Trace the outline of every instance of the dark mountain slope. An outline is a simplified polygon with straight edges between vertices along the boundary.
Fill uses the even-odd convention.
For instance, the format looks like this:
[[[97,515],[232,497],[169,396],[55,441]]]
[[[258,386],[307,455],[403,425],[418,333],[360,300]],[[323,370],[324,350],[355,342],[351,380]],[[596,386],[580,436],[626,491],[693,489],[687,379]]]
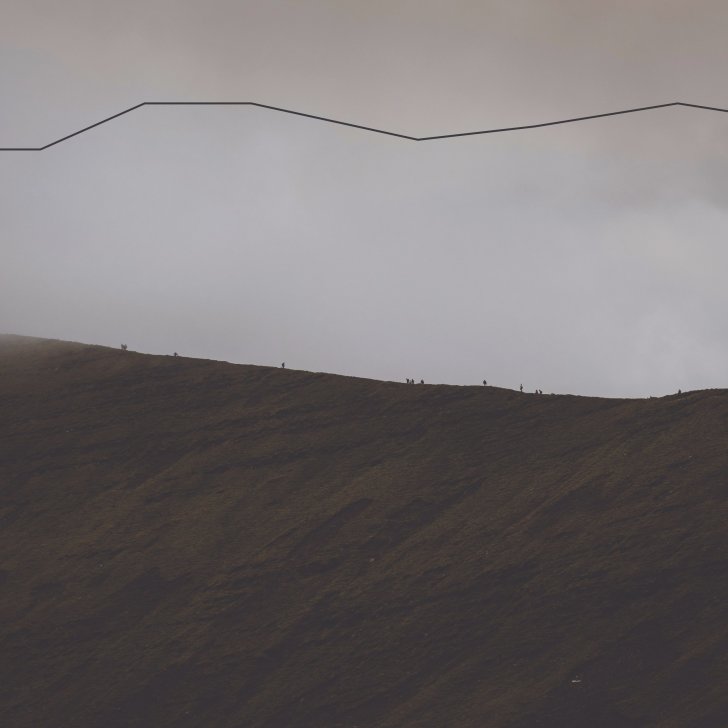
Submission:
[[[288,370],[150,355],[22,337],[0,338],[0,724],[15,727],[155,726],[202,727],[454,726],[519,728],[728,727],[728,530],[726,526],[728,391],[704,391],[659,399],[625,400],[523,394],[495,388],[398,384]]]

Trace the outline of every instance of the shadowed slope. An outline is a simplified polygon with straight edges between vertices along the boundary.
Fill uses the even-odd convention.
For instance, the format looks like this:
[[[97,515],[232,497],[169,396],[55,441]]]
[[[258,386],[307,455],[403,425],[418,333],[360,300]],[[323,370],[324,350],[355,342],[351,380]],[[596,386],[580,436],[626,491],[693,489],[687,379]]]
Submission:
[[[323,727],[327,726],[668,727],[728,726],[728,600],[726,512],[728,392],[714,390],[646,401],[521,394],[497,388],[407,385],[288,370],[150,355],[19,337],[0,337],[0,652],[0,713],[4,726]]]

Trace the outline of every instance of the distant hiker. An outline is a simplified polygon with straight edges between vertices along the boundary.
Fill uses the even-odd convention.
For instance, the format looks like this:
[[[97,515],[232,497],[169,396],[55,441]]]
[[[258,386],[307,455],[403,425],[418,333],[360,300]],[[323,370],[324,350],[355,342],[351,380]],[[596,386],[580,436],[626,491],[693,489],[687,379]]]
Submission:
[[[523,392],[523,386],[521,383],[520,388],[520,392]]]
[[[282,362],[281,367],[281,368],[285,368],[285,362]]]
[[[679,389],[677,394],[680,395],[681,395],[681,390]]]
[[[484,378],[483,383],[484,384],[482,385],[487,386],[487,382]]]
[[[420,384],[424,384],[424,380],[422,379],[421,378]]]
[[[121,344],[121,349],[124,351],[128,350],[126,349],[128,348],[126,344]]]
[[[173,356],[176,357],[178,357],[178,353],[176,352],[174,352]]]

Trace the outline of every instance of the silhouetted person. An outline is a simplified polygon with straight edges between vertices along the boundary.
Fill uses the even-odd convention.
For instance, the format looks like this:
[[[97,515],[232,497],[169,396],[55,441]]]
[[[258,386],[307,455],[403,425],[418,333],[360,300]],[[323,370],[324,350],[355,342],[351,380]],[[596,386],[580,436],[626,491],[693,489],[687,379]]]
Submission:
[[[124,351],[128,350],[126,349],[128,348],[126,344],[121,344],[121,349]]]
[[[520,392],[523,392],[523,386],[521,383],[520,388]]]
[[[281,367],[281,368],[285,368],[285,362],[282,362]]]
[[[482,385],[487,386],[487,382],[484,378],[483,383],[484,384]]]
[[[678,393],[678,395],[681,395],[681,391],[679,388]]]
[[[424,380],[422,379],[421,378],[420,384],[424,384]]]
[[[176,352],[174,352],[173,356],[176,357],[178,357],[178,353]]]

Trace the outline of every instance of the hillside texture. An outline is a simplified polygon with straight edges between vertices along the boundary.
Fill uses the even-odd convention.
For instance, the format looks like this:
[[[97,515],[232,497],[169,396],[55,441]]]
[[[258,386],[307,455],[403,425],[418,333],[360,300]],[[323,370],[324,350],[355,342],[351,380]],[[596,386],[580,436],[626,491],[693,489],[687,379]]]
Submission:
[[[212,727],[217,728],[439,727],[496,728],[725,728],[728,724],[728,391],[715,389],[656,399],[626,400],[525,394],[489,387],[406,385],[307,372],[133,353],[93,346],[8,336],[0,340],[0,724],[12,728]]]

